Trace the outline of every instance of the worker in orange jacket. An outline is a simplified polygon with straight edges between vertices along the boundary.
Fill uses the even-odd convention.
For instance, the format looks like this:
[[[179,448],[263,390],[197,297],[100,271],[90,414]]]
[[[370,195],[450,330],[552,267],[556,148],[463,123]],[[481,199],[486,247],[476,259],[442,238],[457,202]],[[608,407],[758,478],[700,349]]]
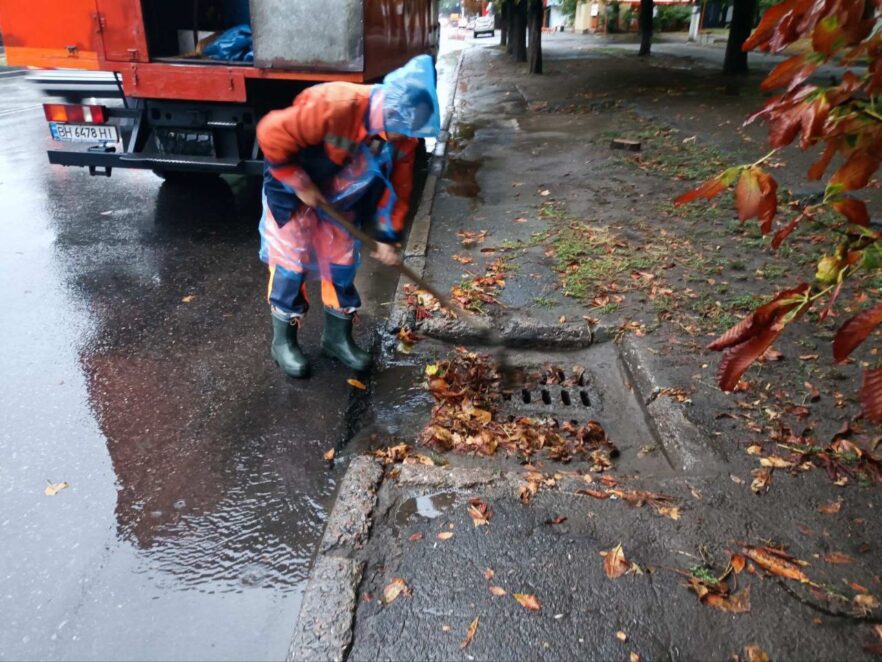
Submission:
[[[360,243],[319,209],[322,205],[330,204],[360,227],[374,220],[379,247],[371,256],[390,266],[399,263],[395,245],[401,240],[412,187],[413,164],[419,137],[436,137],[441,128],[431,57],[418,56],[374,86],[335,82],[313,86],[298,95],[290,107],[268,113],[257,126],[257,138],[266,160],[264,183],[260,258],[269,265],[270,275],[267,295],[273,322],[272,359],[291,377],[307,377],[310,367],[296,340],[298,328],[309,307],[305,282],[311,277],[319,277],[326,322],[321,341],[322,352],[359,371],[368,368],[372,357],[352,340],[353,315],[362,302],[353,282],[360,262]]]

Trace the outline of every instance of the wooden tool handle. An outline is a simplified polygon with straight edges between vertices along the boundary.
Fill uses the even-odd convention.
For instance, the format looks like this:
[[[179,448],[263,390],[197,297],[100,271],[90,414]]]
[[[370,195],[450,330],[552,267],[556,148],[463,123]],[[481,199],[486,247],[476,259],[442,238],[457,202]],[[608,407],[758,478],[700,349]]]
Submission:
[[[460,314],[469,324],[474,325],[478,324],[475,314],[458,305],[454,305],[449,298],[403,263],[399,262],[393,266],[404,276],[415,284],[421,289],[426,291],[439,301],[441,306],[455,313]],[[378,242],[347,219],[330,204],[324,203],[319,206],[321,210],[353,236],[373,251],[377,250]]]

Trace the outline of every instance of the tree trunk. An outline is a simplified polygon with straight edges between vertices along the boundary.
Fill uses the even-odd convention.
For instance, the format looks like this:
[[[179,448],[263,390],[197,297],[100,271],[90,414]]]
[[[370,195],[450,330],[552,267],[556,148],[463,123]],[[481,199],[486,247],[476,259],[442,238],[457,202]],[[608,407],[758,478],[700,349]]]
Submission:
[[[639,53],[640,56],[646,56],[650,55],[652,39],[653,25],[653,18],[654,0],[640,0],[639,19],[639,23],[641,34],[641,43]]]
[[[543,74],[541,36],[544,15],[544,4],[542,0],[529,0],[529,71],[533,74]]]
[[[507,9],[506,21],[507,25],[507,43],[506,52],[510,55],[514,55],[515,44],[516,40],[516,9],[514,5],[514,0],[506,0],[505,5]]]
[[[509,35],[511,8],[511,0],[504,0],[501,7],[500,16],[501,14],[500,23],[500,46],[507,46],[509,42],[508,35]]]
[[[742,51],[742,46],[752,30],[756,5],[756,0],[734,0],[733,13],[724,61],[723,72],[727,74],[746,74],[748,70],[747,52]]]
[[[512,33],[509,40],[514,42],[513,53],[516,61],[521,62],[527,62],[528,58],[526,41],[527,25],[527,5],[530,0],[518,0],[514,6],[512,12],[514,16]]]

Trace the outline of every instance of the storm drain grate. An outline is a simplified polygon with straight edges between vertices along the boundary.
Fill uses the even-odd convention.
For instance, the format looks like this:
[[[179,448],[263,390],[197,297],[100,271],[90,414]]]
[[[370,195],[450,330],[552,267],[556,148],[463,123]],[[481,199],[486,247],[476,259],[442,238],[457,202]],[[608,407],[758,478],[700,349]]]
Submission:
[[[512,418],[525,415],[547,417],[578,422],[596,417],[599,409],[600,397],[580,367],[574,367],[569,377],[559,368],[542,369],[528,368],[522,371],[527,377],[523,388],[511,391],[503,392],[502,412]]]

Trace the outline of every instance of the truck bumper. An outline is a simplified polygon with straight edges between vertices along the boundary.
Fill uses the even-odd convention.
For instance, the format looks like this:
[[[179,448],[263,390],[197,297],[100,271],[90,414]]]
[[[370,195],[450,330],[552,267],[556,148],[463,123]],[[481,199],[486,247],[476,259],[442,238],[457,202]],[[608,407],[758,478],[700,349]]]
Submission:
[[[131,168],[155,170],[169,172],[182,172],[255,175],[259,176],[263,174],[263,160],[224,159],[189,156],[156,156],[91,150],[59,149],[47,151],[50,163],[55,165],[88,167],[90,174],[110,176],[113,168]]]

